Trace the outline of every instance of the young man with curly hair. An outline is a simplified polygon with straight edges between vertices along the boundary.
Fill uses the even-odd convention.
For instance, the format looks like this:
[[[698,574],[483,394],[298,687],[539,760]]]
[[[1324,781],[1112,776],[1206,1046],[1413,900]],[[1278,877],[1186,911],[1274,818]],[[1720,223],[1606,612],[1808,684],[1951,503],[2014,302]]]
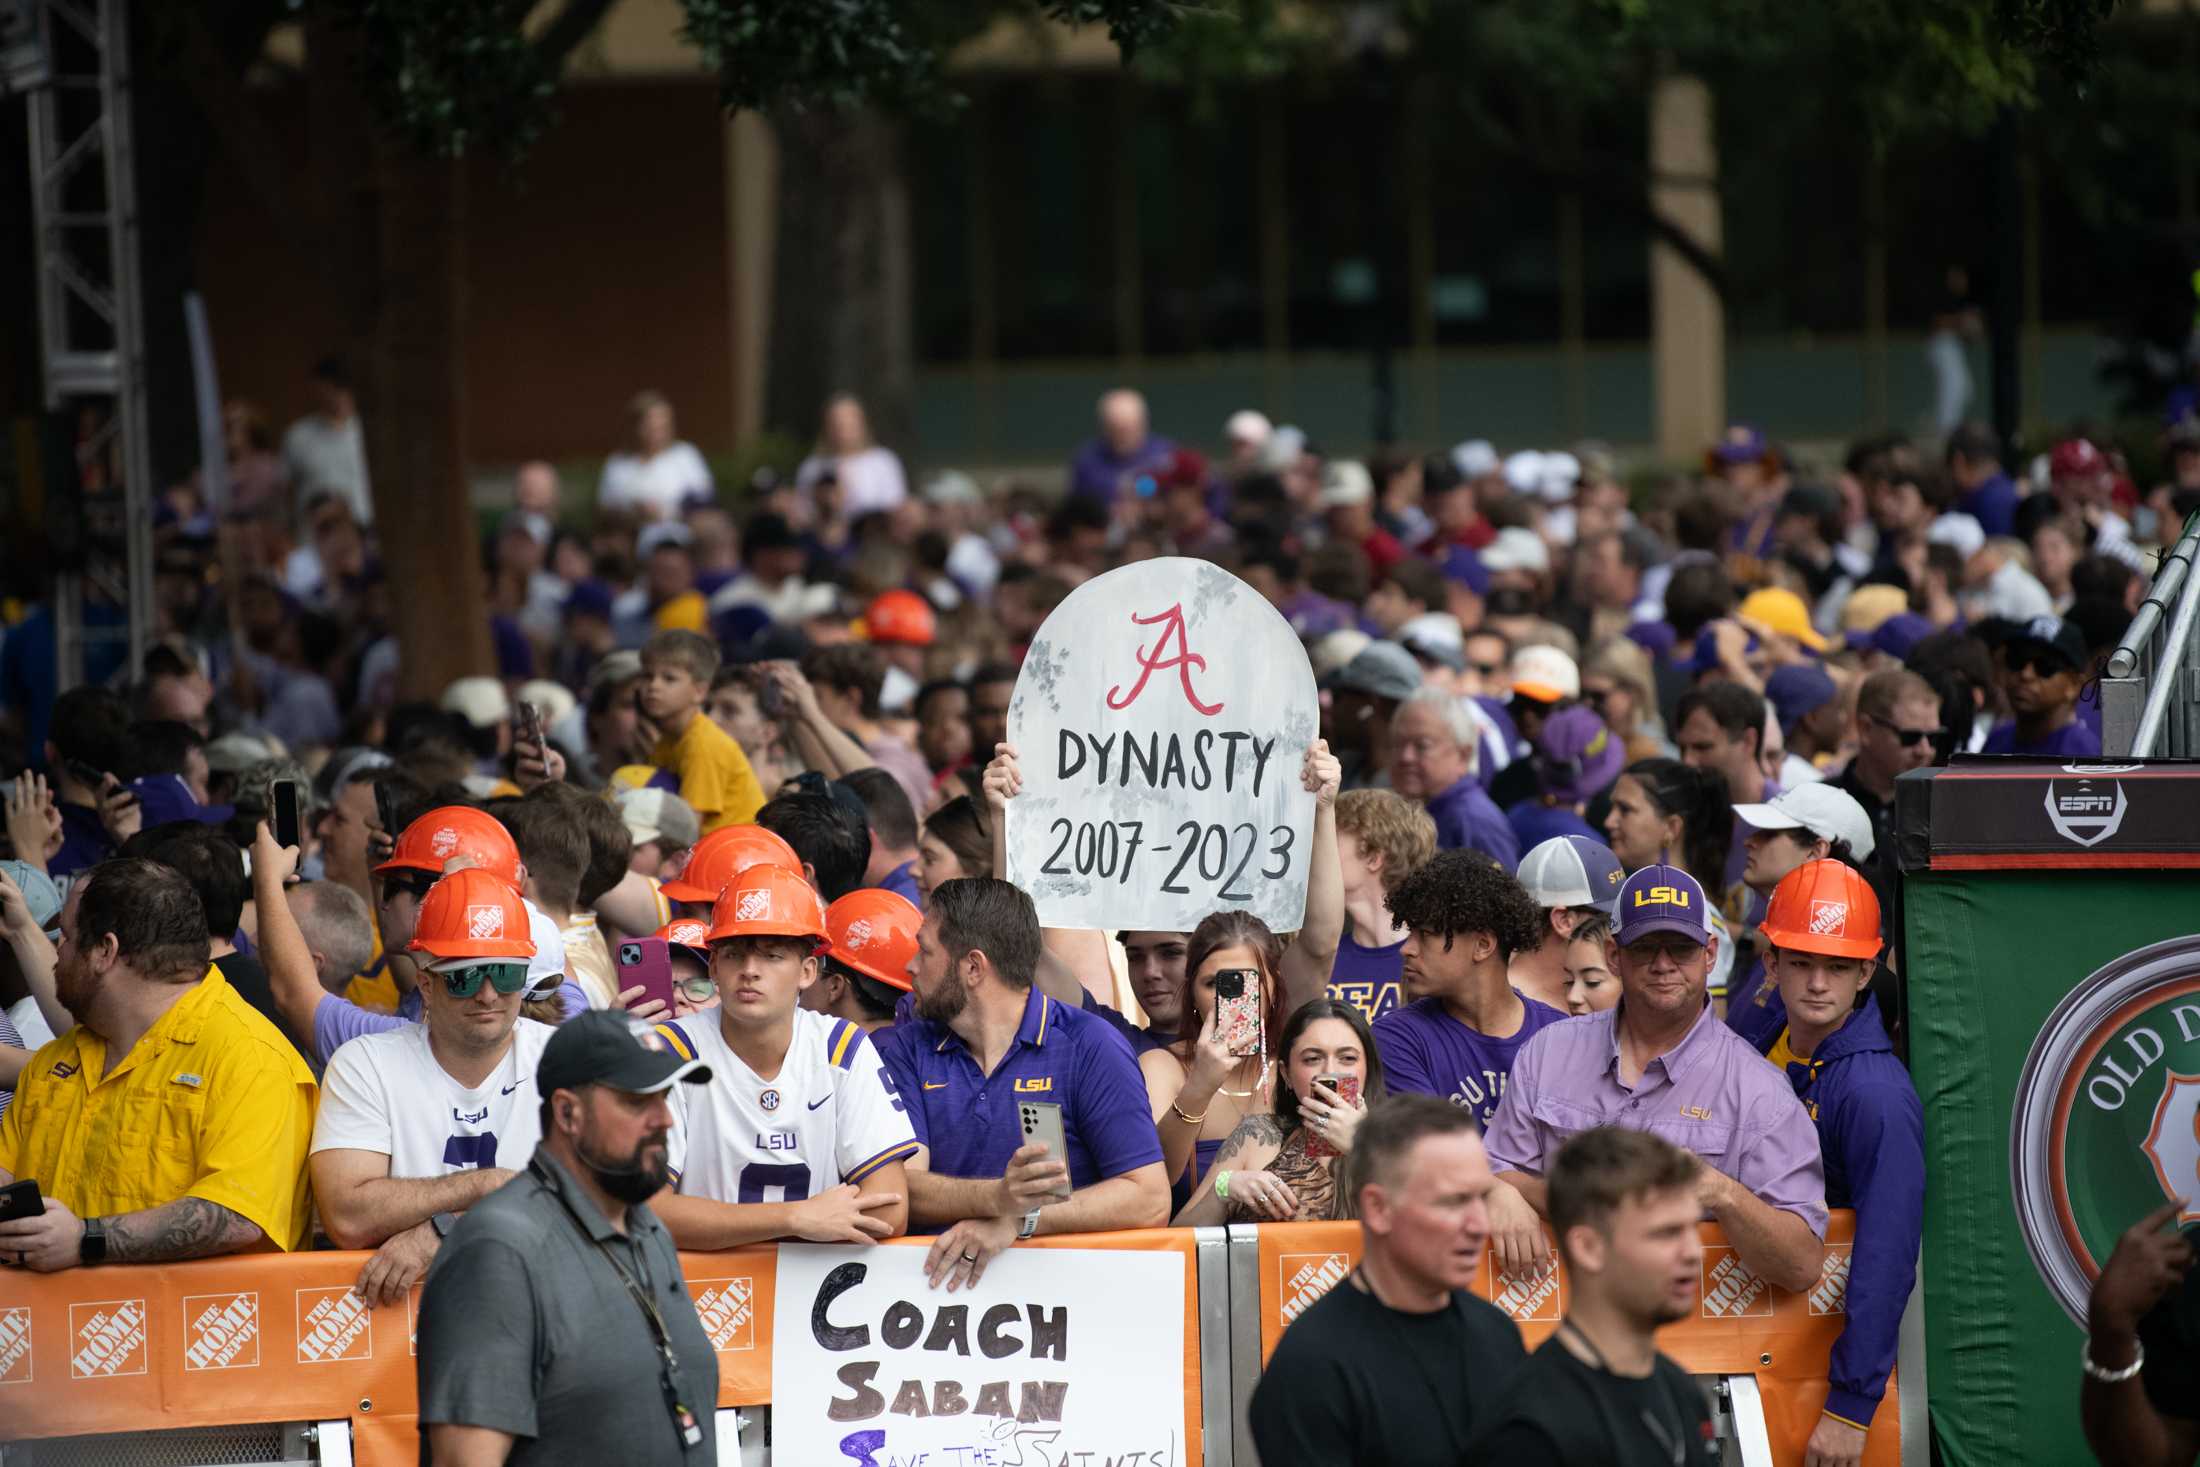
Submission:
[[[1373,1032],[1391,1091],[1433,1094],[1472,1112],[1485,1127],[1501,1099],[1516,1052],[1538,1031],[1567,1017],[1563,1011],[1519,994],[1507,980],[1512,956],[1539,941],[1540,911],[1517,879],[1478,851],[1440,851],[1397,887],[1387,899],[1391,915],[1408,933],[1402,949],[1406,1004],[1375,1022]]]

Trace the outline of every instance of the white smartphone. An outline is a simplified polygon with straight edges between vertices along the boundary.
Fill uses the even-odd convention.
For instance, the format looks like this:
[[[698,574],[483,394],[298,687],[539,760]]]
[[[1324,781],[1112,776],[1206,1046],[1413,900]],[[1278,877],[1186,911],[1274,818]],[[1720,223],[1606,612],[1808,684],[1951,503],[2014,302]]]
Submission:
[[[1066,1167],[1068,1160],[1064,1129],[1059,1104],[1040,1102],[1019,1102],[1021,1134],[1026,1143],[1037,1142],[1045,1146],[1049,1159],[1061,1162]],[[1066,1178],[1055,1195],[1055,1200],[1067,1201],[1071,1194],[1071,1186]]]

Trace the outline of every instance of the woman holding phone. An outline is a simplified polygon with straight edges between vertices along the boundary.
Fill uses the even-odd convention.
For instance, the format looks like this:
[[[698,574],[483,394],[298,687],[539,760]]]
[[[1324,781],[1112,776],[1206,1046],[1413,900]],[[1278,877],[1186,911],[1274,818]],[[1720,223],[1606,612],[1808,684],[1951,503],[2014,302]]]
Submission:
[[[1247,911],[1223,911],[1202,919],[1187,941],[1183,1012],[1186,1038],[1139,1056],[1177,1207],[1181,1207],[1225,1141],[1248,1116],[1270,1114],[1275,1108],[1274,1071],[1269,1062],[1280,1023],[1282,944],[1263,921]]]
[[[1301,1005],[1283,1025],[1276,1052],[1277,1087],[1274,1114],[1247,1116],[1222,1145],[1192,1200],[1176,1214],[1174,1225],[1197,1226],[1234,1222],[1330,1220],[1350,1215],[1350,1201],[1336,1185],[1336,1171],[1369,1104],[1383,1093],[1382,1068],[1365,1019],[1356,1005],[1319,998]]]

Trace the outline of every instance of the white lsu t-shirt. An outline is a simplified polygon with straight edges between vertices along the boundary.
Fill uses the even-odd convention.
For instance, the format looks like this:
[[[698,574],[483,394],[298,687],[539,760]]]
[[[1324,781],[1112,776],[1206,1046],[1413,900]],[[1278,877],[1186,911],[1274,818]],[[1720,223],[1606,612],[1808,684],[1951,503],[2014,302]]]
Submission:
[[[524,1168],[540,1140],[536,1069],[553,1027],[520,1017],[508,1053],[478,1089],[465,1089],[442,1068],[430,1049],[427,1025],[416,1023],[351,1039],[332,1052],[323,1079],[311,1150],[352,1149],[383,1153],[390,1158],[390,1177],[434,1178],[470,1168]]]
[[[910,1157],[918,1150],[913,1127],[877,1050],[860,1025],[798,1008],[788,1053],[775,1078],[765,1082],[730,1050],[715,1013],[659,1025],[658,1030],[684,1058],[701,1058],[713,1072],[708,1085],[675,1087],[670,1151],[678,1193],[737,1203],[802,1201],[843,1182],[857,1182],[884,1165]]]

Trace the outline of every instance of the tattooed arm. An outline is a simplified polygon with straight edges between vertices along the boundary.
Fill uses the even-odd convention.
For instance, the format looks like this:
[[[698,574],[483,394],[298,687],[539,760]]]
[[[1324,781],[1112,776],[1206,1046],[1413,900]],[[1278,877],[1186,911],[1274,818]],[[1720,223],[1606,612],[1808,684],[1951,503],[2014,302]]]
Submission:
[[[265,1235],[260,1227],[227,1208],[198,1197],[186,1196],[164,1206],[111,1217],[107,1220],[109,1262],[165,1262],[238,1252],[262,1242]]]
[[[187,1196],[160,1207],[107,1217],[107,1263],[167,1262],[236,1252],[259,1243],[265,1236],[260,1227],[225,1207],[202,1198]],[[79,1265],[85,1224],[60,1202],[49,1197],[41,1215],[0,1224],[0,1262],[41,1272],[54,1272]]]
[[[1214,1180],[1224,1172],[1260,1170],[1274,1158],[1285,1140],[1282,1124],[1273,1114],[1257,1114],[1243,1119],[1224,1142],[1206,1176],[1201,1179],[1193,1197],[1173,1220],[1176,1226],[1219,1225],[1227,1220],[1232,1199],[1215,1196]]]

